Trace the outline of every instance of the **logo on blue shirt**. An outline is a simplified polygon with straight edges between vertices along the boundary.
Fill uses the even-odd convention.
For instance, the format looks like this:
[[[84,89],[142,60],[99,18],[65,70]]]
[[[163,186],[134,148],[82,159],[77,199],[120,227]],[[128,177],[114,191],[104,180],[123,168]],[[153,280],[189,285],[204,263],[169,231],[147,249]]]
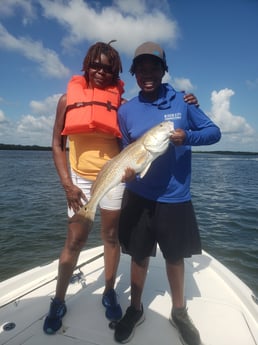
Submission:
[[[182,118],[182,113],[179,112],[177,113],[164,114],[164,120],[166,121],[170,121],[177,120]]]

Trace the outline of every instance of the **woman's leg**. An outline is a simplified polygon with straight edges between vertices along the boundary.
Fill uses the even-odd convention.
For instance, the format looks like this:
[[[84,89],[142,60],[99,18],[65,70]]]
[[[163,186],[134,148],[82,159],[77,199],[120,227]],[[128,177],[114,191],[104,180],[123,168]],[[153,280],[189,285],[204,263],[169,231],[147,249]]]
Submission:
[[[74,222],[72,223],[68,223],[68,231],[67,236],[64,247],[62,251],[59,259],[58,276],[57,280],[56,293],[55,297],[64,302],[66,292],[72,275],[78,259],[80,252],[85,244],[86,243],[91,226],[86,222],[78,223]]]
[[[105,275],[105,289],[104,294],[110,290],[114,288],[116,277],[118,267],[120,258],[120,245],[118,239],[118,225],[120,210],[116,210],[112,211],[108,210],[100,209],[101,221],[101,236],[103,241],[104,247],[104,253]]]

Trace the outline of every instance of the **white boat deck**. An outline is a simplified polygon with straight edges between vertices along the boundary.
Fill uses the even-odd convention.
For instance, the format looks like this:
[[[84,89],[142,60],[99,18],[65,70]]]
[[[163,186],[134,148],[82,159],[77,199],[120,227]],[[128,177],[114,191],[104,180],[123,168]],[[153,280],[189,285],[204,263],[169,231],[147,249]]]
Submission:
[[[103,256],[81,267],[85,280],[75,282],[70,284],[66,300],[68,311],[63,320],[63,327],[55,336],[44,335],[42,328],[44,318],[49,308],[50,299],[54,294],[56,282],[57,266],[57,261],[45,266],[37,268],[0,283],[0,345],[112,345],[117,344],[113,338],[113,330],[109,328],[109,321],[105,318],[104,309],[101,303],[101,298],[104,287],[103,262]],[[186,275],[185,292],[189,313],[200,333],[204,345],[258,345],[258,307],[251,296],[252,292],[245,284],[217,261],[206,253],[186,260]],[[164,261],[159,253],[158,257],[152,259],[144,290],[143,303],[145,311],[145,322],[136,328],[135,335],[129,344],[134,345],[181,345],[176,331],[167,320],[171,310],[171,303],[165,270]],[[116,290],[119,295],[119,300],[124,312],[129,303],[130,289],[130,257],[122,255],[119,267]],[[102,253],[104,247],[97,247],[81,253],[79,264]],[[17,325],[11,330],[4,330],[5,326],[11,323]]]

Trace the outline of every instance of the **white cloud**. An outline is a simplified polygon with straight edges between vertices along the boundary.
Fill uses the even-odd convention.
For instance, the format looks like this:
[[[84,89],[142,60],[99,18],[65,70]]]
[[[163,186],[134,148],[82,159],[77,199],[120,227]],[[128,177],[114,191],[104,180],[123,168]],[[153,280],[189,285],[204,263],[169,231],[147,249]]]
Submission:
[[[12,35],[6,30],[2,24],[0,24],[0,45],[2,49],[10,50],[21,54],[30,60],[37,63],[42,74],[46,76],[58,78],[62,78],[69,75],[69,70],[62,64],[57,55],[55,51],[49,49],[44,47],[41,42],[37,41],[33,41],[27,38],[21,37],[17,38]]]
[[[4,112],[0,109],[0,125],[5,122],[6,122],[6,120]]]
[[[212,104],[211,113],[214,121],[220,126],[224,133],[228,133],[233,134],[231,133],[239,134],[243,137],[243,134],[248,135],[253,135],[254,131],[251,126],[247,123],[245,118],[237,115],[233,115],[230,110],[230,98],[234,95],[234,91],[228,88],[218,91],[213,91],[211,95],[211,100]]]
[[[23,132],[30,133],[35,132],[43,134],[42,131],[48,130],[52,125],[53,121],[52,120],[53,116],[46,117],[48,116],[35,117],[31,115],[25,115],[27,116],[23,116],[19,123],[17,127],[17,131],[21,133]]]
[[[10,139],[10,134],[13,135],[13,131],[10,132],[10,128],[12,128],[10,120],[7,118],[3,110],[0,109],[0,143],[9,143],[8,140],[9,137]]]
[[[180,91],[191,92],[194,90],[194,87],[191,82],[190,79],[186,78],[174,78],[174,81],[173,79],[172,84],[175,88],[176,89]]]
[[[158,0],[160,1],[154,0],[113,0],[113,5],[117,7],[119,11],[120,11],[126,14],[130,14],[136,16],[138,16],[145,15],[147,11],[154,10],[152,9],[158,10],[164,13],[168,13],[170,9],[169,10],[169,6],[168,1],[164,0]]]
[[[211,95],[211,109],[210,116],[213,121],[220,127],[222,134],[222,138],[220,143],[218,147],[222,145],[225,150],[241,151],[242,147],[246,147],[244,151],[258,151],[254,148],[258,148],[258,141],[257,134],[253,128],[247,123],[246,119],[242,116],[232,114],[230,107],[230,98],[235,94],[233,90],[226,88],[219,91],[213,91]]]
[[[16,141],[11,144],[34,145],[47,146],[51,146],[52,134],[53,125],[54,121],[54,115],[36,117],[32,115],[28,114],[23,116],[22,117],[13,129],[15,135],[12,135],[12,139]]]
[[[162,42],[170,42],[170,45],[174,45],[178,35],[178,27],[176,22],[167,17],[165,13],[158,9],[155,1],[141,1],[133,0],[133,6],[131,0],[116,1],[112,6],[103,6],[100,8],[93,8],[85,2],[81,0],[71,0],[65,3],[60,1],[40,0],[42,6],[46,17],[56,19],[67,31],[67,35],[63,40],[64,47],[68,49],[72,46],[84,41],[94,41],[101,40],[107,42],[113,39],[117,40],[117,49],[122,53],[132,54],[136,46],[146,40],[152,40]],[[168,2],[162,1],[163,5]],[[136,14],[136,9],[140,11]]]
[[[22,137],[27,139],[31,144],[35,144],[47,146],[51,146],[52,133],[55,116],[56,106],[61,94],[54,94],[41,101],[37,101],[33,100],[30,103],[30,107],[34,115],[29,114],[24,116],[20,120],[17,125],[17,131],[18,135]]]
[[[146,7],[146,1],[144,0],[133,0],[127,1],[115,0],[114,3],[121,12],[124,13],[128,14],[129,13],[136,16],[144,14]]]
[[[24,16],[25,14],[28,19],[28,17],[30,18],[34,17],[34,10],[32,5],[32,1],[28,0],[1,0],[0,13],[0,15],[5,16],[3,17],[9,16],[7,17],[15,15],[17,11],[24,13]]]
[[[36,114],[40,115],[45,114],[55,114],[56,107],[61,94],[55,94],[53,95],[48,97],[44,100],[42,101],[38,101],[32,100],[30,103],[30,107],[33,113]]]
[[[253,89],[258,87],[258,78],[257,78],[253,80],[247,80],[246,82],[247,86]]]
[[[20,120],[16,122],[12,122],[6,118],[0,109],[0,126],[1,130],[0,135],[0,142],[12,144],[31,145],[51,146],[52,134],[53,127],[55,116],[56,106],[61,94],[54,94],[41,101],[37,101],[33,100],[30,103],[30,107],[33,114],[27,114],[22,116]],[[10,134],[10,127],[11,129],[11,137]]]
[[[163,83],[169,83],[178,91],[192,92],[195,88],[190,79],[181,77],[181,78],[178,77],[172,78],[168,71],[166,72],[162,80]]]

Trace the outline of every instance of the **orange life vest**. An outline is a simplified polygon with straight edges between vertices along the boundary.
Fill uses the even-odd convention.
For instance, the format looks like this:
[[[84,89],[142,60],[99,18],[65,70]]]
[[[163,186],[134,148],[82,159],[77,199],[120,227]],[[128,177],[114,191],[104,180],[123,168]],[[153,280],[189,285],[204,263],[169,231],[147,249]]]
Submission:
[[[124,85],[123,81],[119,80],[116,86],[110,86],[104,89],[95,88],[91,89],[87,88],[87,84],[86,79],[82,76],[77,75],[72,77],[68,84],[67,91],[67,102],[65,122],[64,128],[61,135],[66,135],[91,132],[102,132],[109,133],[117,137],[122,137],[118,124],[117,117],[117,110],[121,103],[121,96],[124,91],[123,86]]]

